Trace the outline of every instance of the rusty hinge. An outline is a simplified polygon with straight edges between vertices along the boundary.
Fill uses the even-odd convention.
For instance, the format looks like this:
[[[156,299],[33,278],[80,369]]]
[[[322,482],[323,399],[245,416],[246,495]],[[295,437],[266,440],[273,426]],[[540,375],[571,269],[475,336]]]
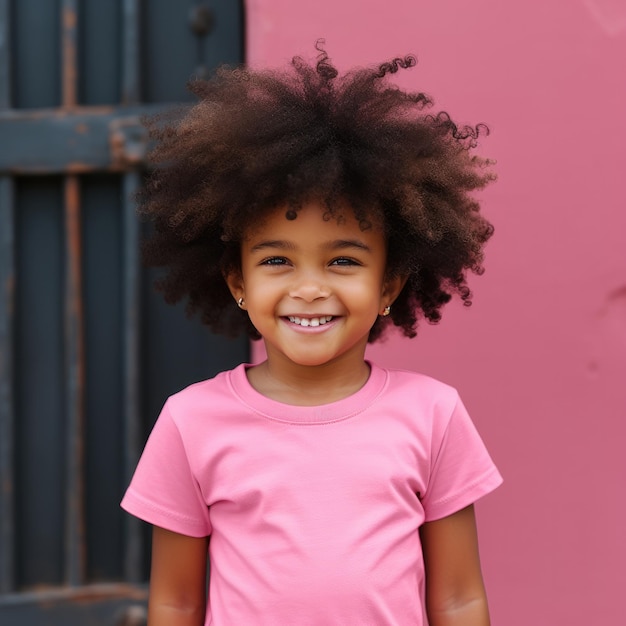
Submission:
[[[109,142],[111,162],[111,167],[116,170],[122,170],[134,167],[144,162],[148,147],[148,133],[145,127],[141,123],[139,115],[129,117],[121,117],[112,120],[109,125]]]

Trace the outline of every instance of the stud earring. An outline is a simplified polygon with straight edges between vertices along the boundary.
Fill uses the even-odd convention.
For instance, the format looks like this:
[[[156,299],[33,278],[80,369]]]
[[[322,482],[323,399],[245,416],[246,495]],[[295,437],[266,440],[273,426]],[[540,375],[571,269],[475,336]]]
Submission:
[[[237,304],[239,308],[243,309],[244,307],[245,302],[243,297],[241,297],[237,300]]]
[[[382,316],[386,317],[387,316],[390,314],[391,310],[391,306],[388,305],[383,309]]]

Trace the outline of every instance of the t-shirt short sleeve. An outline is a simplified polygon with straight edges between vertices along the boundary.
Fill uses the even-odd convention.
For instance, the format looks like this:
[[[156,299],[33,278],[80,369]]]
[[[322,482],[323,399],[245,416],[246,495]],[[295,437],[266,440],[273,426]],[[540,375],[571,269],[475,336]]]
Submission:
[[[130,484],[122,501],[121,505],[126,511],[147,522],[181,534],[196,537],[208,536],[211,532],[211,526],[208,507],[203,498],[200,486],[191,469],[182,437],[166,403],[151,433]]]
[[[425,513],[425,522],[436,520],[452,514],[471,504],[500,485],[502,479],[462,402],[457,394],[455,404],[448,421],[443,425],[441,433],[434,432],[431,465],[431,472],[426,491],[421,498]]]

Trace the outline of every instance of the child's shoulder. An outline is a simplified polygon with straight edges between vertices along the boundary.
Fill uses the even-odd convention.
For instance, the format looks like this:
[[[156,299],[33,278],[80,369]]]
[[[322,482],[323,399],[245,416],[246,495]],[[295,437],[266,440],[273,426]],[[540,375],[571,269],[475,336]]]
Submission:
[[[385,372],[393,389],[399,388],[403,389],[406,387],[421,390],[419,391],[432,393],[436,395],[457,395],[457,390],[452,386],[438,379],[420,372],[399,368],[384,368],[374,364],[373,367],[378,367]]]
[[[468,420],[469,416],[457,389],[450,385],[428,375],[413,371],[401,369],[385,369],[387,376],[387,383],[385,393],[381,400],[384,410],[392,410],[394,414],[403,415],[410,423],[429,424],[439,433],[444,432],[452,421],[463,421]]]
[[[224,403],[228,402],[231,398],[232,377],[235,375],[243,375],[245,365],[241,364],[230,370],[222,371],[210,378],[193,383],[170,396],[167,400],[166,404],[171,411],[177,412],[182,411],[186,413],[193,408],[211,406],[217,407]]]
[[[404,369],[386,368],[381,368],[385,373],[387,378],[386,395],[393,397],[394,401],[404,403],[408,406],[419,404],[436,405],[442,408],[446,407],[453,408],[459,399],[458,391],[454,387],[431,376],[418,372]]]

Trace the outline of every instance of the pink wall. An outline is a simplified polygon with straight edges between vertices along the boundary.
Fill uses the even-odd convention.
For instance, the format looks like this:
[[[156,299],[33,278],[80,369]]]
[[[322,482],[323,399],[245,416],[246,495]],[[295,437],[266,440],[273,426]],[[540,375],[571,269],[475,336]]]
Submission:
[[[484,211],[496,224],[496,236],[488,248],[487,274],[473,281],[475,304],[469,310],[454,304],[438,327],[424,326],[417,341],[393,338],[371,350],[371,356],[385,364],[424,371],[458,386],[505,477],[505,485],[478,505],[482,551],[494,624],[510,626],[623,626],[626,622],[626,530],[626,211],[626,93],[624,75],[626,52],[626,4],[617,0],[532,0],[514,3],[497,0],[387,0],[318,0],[311,4],[286,0],[247,0],[248,55],[251,65],[284,64],[294,53],[312,57],[314,39],[325,36],[330,55],[340,68],[373,63],[408,52],[418,53],[419,67],[400,76],[401,85],[433,94],[438,105],[463,122],[487,121],[493,133],[483,144],[483,152],[498,160],[499,182],[483,195]]]

